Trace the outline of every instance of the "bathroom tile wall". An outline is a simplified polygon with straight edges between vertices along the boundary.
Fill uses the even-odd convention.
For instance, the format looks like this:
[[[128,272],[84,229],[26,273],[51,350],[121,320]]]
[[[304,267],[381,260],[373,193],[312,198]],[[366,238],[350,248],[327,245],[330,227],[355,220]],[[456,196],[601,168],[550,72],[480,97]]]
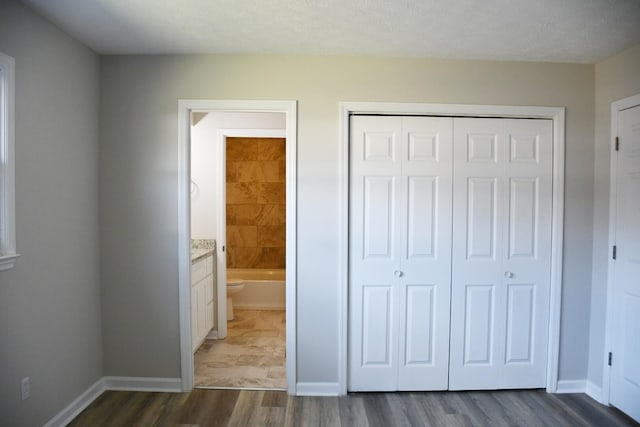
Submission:
[[[285,179],[286,155],[284,138],[227,138],[227,172],[226,176],[227,204],[226,210],[227,220],[227,268],[285,268],[285,220],[286,216],[285,205]]]

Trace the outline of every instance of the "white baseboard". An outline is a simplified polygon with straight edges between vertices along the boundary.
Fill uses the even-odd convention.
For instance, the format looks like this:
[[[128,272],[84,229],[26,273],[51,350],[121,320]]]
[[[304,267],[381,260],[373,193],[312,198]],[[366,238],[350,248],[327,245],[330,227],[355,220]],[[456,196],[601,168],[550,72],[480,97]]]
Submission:
[[[112,377],[103,377],[105,388],[107,390],[138,391],[161,392],[182,392],[182,380],[179,378],[163,378],[141,377]]]
[[[106,390],[137,391],[166,392],[182,392],[182,382],[180,378],[158,378],[136,377],[103,377],[91,386],[60,412],[47,422],[43,427],[63,427],[67,425],[94,401]]]
[[[296,396],[336,396],[340,395],[340,388],[339,383],[320,382],[298,382],[296,385]]]
[[[600,403],[608,406],[609,404],[608,399],[605,399],[603,392],[601,387],[596,385],[592,381],[587,381],[586,388],[586,394],[593,399]]]
[[[46,423],[43,427],[63,427],[67,425],[105,391],[104,378],[102,378],[97,381],[60,412]]]
[[[569,393],[586,393],[587,387],[587,380],[562,380],[557,382],[557,386],[556,393],[562,394]]]

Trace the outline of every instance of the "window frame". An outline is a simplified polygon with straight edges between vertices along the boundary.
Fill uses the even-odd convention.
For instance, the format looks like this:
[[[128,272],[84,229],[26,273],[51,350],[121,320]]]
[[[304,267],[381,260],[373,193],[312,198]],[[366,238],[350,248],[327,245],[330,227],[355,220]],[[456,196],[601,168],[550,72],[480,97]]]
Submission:
[[[0,51],[0,271],[11,269],[19,256],[16,251],[15,226],[15,108],[15,59],[5,54]]]

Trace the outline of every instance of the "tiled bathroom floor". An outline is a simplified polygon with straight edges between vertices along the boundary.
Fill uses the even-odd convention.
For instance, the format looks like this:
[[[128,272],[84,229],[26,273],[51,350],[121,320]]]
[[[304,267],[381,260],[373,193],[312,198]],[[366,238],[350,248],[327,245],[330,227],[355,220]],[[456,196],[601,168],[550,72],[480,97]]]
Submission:
[[[285,311],[261,311],[235,310],[235,320],[228,322],[227,338],[223,340],[206,340],[194,354],[195,374],[195,387],[214,387],[265,388],[286,389],[285,354]]]

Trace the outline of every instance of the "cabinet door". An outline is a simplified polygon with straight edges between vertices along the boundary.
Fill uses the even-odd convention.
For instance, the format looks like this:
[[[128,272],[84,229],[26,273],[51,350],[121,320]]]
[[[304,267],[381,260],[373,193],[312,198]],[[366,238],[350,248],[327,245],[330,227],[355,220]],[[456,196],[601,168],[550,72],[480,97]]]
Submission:
[[[213,327],[214,323],[214,306],[213,302],[214,288],[214,275],[209,275],[204,279],[205,285],[205,291],[206,313],[206,323],[205,330],[206,328],[205,337]]]
[[[207,304],[206,311],[206,318],[205,337],[206,339],[206,337],[213,327],[214,323],[214,305],[211,301]]]
[[[195,285],[191,287],[191,329],[192,343],[193,351],[195,352],[199,345],[199,335],[197,317],[197,288]]]
[[[550,279],[552,160],[551,120],[540,120],[459,118],[454,120],[454,183],[453,262],[451,318],[450,390],[545,387]]]
[[[198,338],[198,342],[201,343],[208,332],[206,327],[207,323],[207,317],[206,310],[207,306],[206,297],[206,280],[202,280],[196,285],[197,289],[197,316]]]

